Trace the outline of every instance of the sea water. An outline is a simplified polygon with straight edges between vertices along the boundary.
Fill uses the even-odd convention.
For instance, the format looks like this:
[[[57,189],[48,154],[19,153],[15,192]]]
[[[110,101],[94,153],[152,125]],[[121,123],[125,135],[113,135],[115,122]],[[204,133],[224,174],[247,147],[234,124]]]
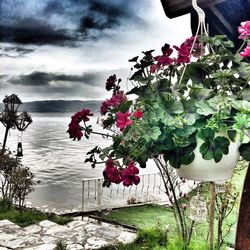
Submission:
[[[73,141],[66,132],[71,118],[72,113],[31,113],[33,121],[27,129],[22,134],[16,130],[10,130],[8,137],[6,146],[13,151],[17,149],[17,141],[22,137],[23,154],[22,161],[23,165],[28,166],[35,176],[36,183],[34,187],[35,191],[30,194],[28,200],[36,207],[49,209],[50,210],[54,208],[59,211],[71,210],[72,209],[80,210],[81,206],[81,187],[83,178],[87,178],[102,177],[104,165],[98,165],[93,169],[89,163],[84,163],[86,156],[86,152],[98,145],[101,147],[105,147],[111,144],[112,140],[103,139],[100,135],[91,135],[89,140],[83,137],[80,141]],[[102,129],[96,122],[97,114],[89,122],[95,130],[102,131]],[[4,135],[4,126],[0,123],[0,142],[2,143]],[[155,172],[155,170],[142,170],[141,173],[149,171]]]

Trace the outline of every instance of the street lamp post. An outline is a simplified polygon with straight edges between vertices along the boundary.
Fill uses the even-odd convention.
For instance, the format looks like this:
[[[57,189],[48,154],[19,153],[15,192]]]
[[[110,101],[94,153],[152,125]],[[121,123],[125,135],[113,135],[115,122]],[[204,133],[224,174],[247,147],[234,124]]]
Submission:
[[[22,132],[23,131],[32,123],[32,119],[30,115],[26,112],[18,113],[18,109],[20,105],[22,103],[18,96],[14,94],[5,97],[3,101],[4,105],[4,109],[0,114],[0,121],[5,127],[5,134],[4,136],[2,149],[1,153],[2,159],[4,154],[8,135],[9,130],[12,129],[17,129]]]

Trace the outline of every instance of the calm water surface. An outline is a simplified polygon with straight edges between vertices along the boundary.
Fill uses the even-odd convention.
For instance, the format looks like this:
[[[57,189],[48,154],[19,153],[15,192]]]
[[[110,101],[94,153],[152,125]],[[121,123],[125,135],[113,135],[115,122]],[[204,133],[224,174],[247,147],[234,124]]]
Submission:
[[[102,146],[110,144],[100,137],[93,135],[90,140],[72,141],[66,132],[68,123],[72,114],[62,113],[31,113],[33,122],[23,134],[22,138],[23,148],[23,154],[22,163],[30,168],[35,175],[36,180],[42,181],[35,186],[35,191],[31,194],[30,199],[34,206],[40,206],[48,205],[49,208],[64,209],[70,209],[77,208],[81,203],[81,180],[84,178],[101,176],[102,171],[102,167],[92,169],[89,164],[84,164],[85,154],[88,150],[94,147],[97,143]],[[15,130],[11,130],[8,137],[7,146],[12,150],[16,150],[17,144],[17,139],[20,134]],[[4,135],[4,126],[0,127],[1,143]],[[93,121],[93,125],[96,126]]]
[[[102,176],[103,166],[99,166],[93,170],[89,164],[84,163],[85,157],[85,153],[97,145],[102,147],[107,146],[112,142],[103,139],[100,136],[92,135],[90,140],[83,139],[80,141],[72,141],[66,132],[68,123],[72,114],[64,113],[31,113],[33,122],[23,134],[22,138],[23,148],[23,154],[22,163],[30,168],[35,175],[35,179],[42,181],[35,185],[35,190],[30,196],[30,200],[34,206],[41,207],[47,205],[49,209],[55,208],[59,210],[79,209],[81,205],[81,180],[84,178],[98,177]],[[8,137],[7,146],[12,150],[16,150],[17,146],[17,138],[20,134],[15,130],[11,130]],[[4,127],[0,126],[0,140],[3,141],[4,133]],[[92,123],[94,128],[101,130],[95,123],[95,118]]]

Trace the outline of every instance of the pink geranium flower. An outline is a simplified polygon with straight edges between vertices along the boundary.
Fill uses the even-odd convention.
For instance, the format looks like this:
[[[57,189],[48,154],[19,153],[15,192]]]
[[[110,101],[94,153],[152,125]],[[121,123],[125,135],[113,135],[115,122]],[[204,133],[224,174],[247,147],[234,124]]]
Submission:
[[[240,34],[239,38],[242,39],[244,39],[250,36],[250,21],[244,21],[246,22],[241,22],[241,26],[238,27],[238,31]]]
[[[128,112],[124,113],[120,112],[117,112],[116,115],[116,126],[121,129],[119,130],[122,131],[128,126],[132,125],[132,120],[129,119],[130,115],[130,113]]]
[[[245,49],[243,49],[245,50],[241,52],[240,55],[243,57],[250,57],[250,42]]]

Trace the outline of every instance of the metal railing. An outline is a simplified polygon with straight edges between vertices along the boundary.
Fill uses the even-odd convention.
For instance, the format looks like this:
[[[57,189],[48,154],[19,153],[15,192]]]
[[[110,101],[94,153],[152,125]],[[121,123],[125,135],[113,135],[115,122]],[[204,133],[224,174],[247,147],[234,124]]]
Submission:
[[[82,179],[82,213],[92,211],[122,207],[138,204],[157,203],[170,204],[165,188],[162,178],[159,173],[152,173],[150,174],[143,174],[139,175],[141,180],[139,184],[128,187],[124,187],[122,183],[118,184],[111,184],[109,188],[103,188],[102,185],[104,179],[102,177],[98,178]],[[172,181],[180,183],[175,187],[177,198],[182,196],[184,193],[188,193],[197,186],[199,182],[184,180],[179,178],[174,169],[170,169],[169,175],[171,175]]]
[[[164,189],[162,180],[159,173],[154,173],[150,174],[143,174],[139,176],[141,180],[139,184],[128,187],[123,186],[123,184],[111,184],[109,188],[102,188],[103,178],[91,178],[82,180],[82,212],[86,212],[111,208],[123,207],[135,204],[140,204],[160,202],[167,202],[167,198]]]

